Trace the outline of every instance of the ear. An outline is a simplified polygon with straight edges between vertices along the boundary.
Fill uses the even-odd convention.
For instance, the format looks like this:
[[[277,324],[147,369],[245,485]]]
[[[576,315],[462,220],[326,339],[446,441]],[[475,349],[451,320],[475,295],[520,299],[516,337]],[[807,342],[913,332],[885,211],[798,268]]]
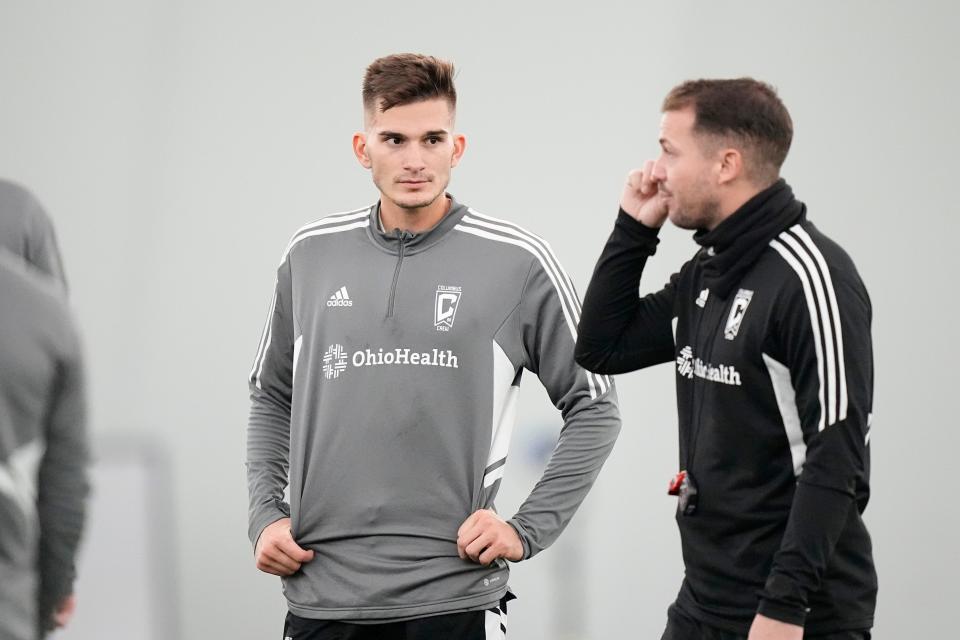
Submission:
[[[353,136],[353,150],[359,162],[364,168],[369,169],[372,167],[372,163],[367,152],[367,138],[365,132],[356,132]]]
[[[743,162],[743,157],[740,151],[734,148],[726,148],[721,151],[719,168],[718,169],[718,183],[722,185],[731,183],[741,177],[744,171]]]
[[[451,168],[456,167],[457,166],[465,151],[466,145],[466,141],[465,136],[456,133],[453,137],[454,148],[451,160]]]

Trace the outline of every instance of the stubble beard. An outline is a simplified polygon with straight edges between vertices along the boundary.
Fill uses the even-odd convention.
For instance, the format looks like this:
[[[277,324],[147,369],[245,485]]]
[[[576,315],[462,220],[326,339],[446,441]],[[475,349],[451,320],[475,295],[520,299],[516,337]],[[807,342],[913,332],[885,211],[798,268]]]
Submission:
[[[437,199],[445,194],[447,185],[449,180],[443,182],[435,192],[431,194],[415,194],[418,199],[414,200],[406,200],[390,197],[389,192],[385,191],[382,186],[381,181],[375,178],[374,182],[381,194],[387,197],[398,207],[409,213],[414,213],[418,210],[428,207],[437,201]],[[434,185],[436,182],[436,178],[428,184]]]
[[[679,228],[687,230],[709,229],[715,227],[715,221],[719,219],[721,205],[717,198],[707,195],[696,194],[693,202],[681,203],[676,200],[678,206],[670,207],[668,202],[668,215],[671,222]]]
[[[394,201],[397,206],[405,211],[412,212],[432,205],[442,194],[442,189],[441,191],[432,196],[426,196],[426,199],[409,202],[404,202]]]

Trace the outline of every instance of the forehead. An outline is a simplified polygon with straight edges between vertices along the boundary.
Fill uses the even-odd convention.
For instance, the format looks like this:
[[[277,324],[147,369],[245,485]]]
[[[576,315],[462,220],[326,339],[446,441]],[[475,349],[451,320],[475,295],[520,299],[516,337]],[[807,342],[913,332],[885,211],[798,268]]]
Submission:
[[[667,111],[663,113],[660,125],[660,133],[662,138],[672,142],[677,142],[690,137],[692,134],[695,121],[695,114],[693,109],[689,107],[679,110]]]
[[[429,131],[448,130],[452,129],[454,113],[448,101],[441,98],[436,98],[393,107],[384,112],[378,111],[365,113],[365,117],[367,128],[376,131],[388,131],[407,134],[411,136]]]

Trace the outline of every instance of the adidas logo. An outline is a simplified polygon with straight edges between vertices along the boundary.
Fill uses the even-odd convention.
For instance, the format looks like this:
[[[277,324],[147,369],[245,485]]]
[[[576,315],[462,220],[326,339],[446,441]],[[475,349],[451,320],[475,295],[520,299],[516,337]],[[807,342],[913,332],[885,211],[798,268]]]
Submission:
[[[353,302],[350,298],[345,286],[343,286],[327,300],[326,306],[331,307],[353,307]]]

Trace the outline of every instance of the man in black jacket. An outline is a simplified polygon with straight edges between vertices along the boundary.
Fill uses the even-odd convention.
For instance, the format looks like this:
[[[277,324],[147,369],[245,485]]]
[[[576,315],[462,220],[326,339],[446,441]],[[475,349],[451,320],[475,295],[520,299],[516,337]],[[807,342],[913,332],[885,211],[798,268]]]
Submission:
[[[870,299],[850,257],[806,219],[806,208],[778,174],[793,138],[791,117],[771,86],[750,79],[690,81],[673,89],[664,102],[659,157],[629,175],[615,227],[601,256],[585,297],[576,360],[592,372],[616,374],[670,361],[675,361],[679,420],[679,472],[670,489],[680,497],[677,513],[686,571],[676,602],[669,609],[664,640],[747,637],[751,640],[870,638],[877,587],[869,536],[861,517],[869,496],[869,449],[873,378]],[[668,216],[679,227],[692,230],[700,249],[659,292],[639,298],[636,291],[646,260],[655,253],[658,231]]]

